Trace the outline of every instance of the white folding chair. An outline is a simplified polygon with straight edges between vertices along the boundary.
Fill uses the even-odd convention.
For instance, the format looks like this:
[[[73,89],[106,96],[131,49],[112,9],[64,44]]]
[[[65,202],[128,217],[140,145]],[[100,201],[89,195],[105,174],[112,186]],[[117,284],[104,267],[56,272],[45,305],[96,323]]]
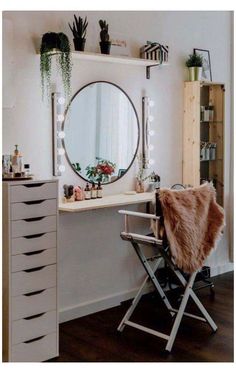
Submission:
[[[133,300],[131,305],[118,326],[118,331],[122,332],[126,325],[136,328],[166,340],[167,342],[165,349],[170,352],[176,337],[183,316],[185,316],[208,323],[214,332],[217,330],[217,327],[209,314],[192,289],[197,272],[192,273],[187,281],[180,270],[175,264],[170,252],[167,238],[163,229],[163,217],[159,198],[158,189],[156,195],[156,215],[152,214],[141,213],[123,210],[120,210],[119,213],[125,216],[125,230],[121,234],[121,238],[131,243],[147,274],[147,275]],[[171,331],[169,335],[160,332],[146,327],[140,324],[130,321],[130,319],[142,296],[145,290],[146,285],[149,279],[150,279],[153,284],[155,289],[161,297],[170,315],[175,318]],[[179,309],[174,309],[162,288],[155,274],[155,273],[163,258],[184,288],[184,292]],[[160,232],[162,228],[163,233],[162,237],[156,237],[137,234],[129,231],[129,217],[138,217],[153,220],[155,223],[155,228],[156,232]],[[190,297],[191,297],[201,312],[202,317],[185,311],[187,303]],[[145,254],[143,248],[144,245],[152,246],[154,250],[154,256],[148,257]]]

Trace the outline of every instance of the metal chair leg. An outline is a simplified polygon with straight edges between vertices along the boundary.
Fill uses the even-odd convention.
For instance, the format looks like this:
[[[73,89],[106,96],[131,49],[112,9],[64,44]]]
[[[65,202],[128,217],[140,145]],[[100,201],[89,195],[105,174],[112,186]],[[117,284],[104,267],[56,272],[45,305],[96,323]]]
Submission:
[[[180,323],[184,314],[184,311],[186,307],[190,294],[191,289],[195,279],[197,272],[193,273],[195,274],[192,274],[189,280],[185,290],[184,295],[179,308],[173,327],[166,346],[166,350],[170,352],[172,348],[174,342],[179,328]]]

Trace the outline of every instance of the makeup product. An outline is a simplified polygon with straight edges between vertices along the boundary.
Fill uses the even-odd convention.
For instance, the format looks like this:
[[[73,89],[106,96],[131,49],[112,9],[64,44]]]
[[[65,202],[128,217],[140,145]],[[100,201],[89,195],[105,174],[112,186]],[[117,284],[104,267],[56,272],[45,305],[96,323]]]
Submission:
[[[97,190],[97,198],[102,198],[103,196],[103,189],[101,185],[101,184],[100,180],[98,183]]]
[[[85,200],[87,200],[91,199],[91,191],[88,183],[87,182],[85,189],[84,190],[85,196]]]
[[[9,155],[3,155],[2,158],[2,172],[3,176],[8,175],[10,171],[11,163],[11,156]]]
[[[94,181],[92,184],[91,193],[91,197],[92,199],[96,199],[97,197],[97,192],[96,187]]]
[[[13,172],[14,174],[18,174],[22,172],[23,168],[23,158],[18,149],[18,145],[15,145],[15,148],[14,153],[12,157],[12,166]]]
[[[31,175],[30,164],[24,164],[24,169],[25,177],[29,177]]]

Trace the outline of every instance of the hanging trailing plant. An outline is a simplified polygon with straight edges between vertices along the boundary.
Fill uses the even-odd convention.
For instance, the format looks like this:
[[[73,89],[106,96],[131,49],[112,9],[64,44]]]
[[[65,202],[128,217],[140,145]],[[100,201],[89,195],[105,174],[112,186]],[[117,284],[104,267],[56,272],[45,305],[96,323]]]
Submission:
[[[70,86],[71,78],[71,73],[72,67],[70,49],[70,44],[67,36],[63,33],[58,33],[50,32],[43,35],[40,50],[40,67],[41,77],[42,95],[44,99],[45,93],[49,99],[50,91],[51,80],[52,60],[53,56],[57,57],[56,58],[57,67],[61,74],[64,90],[65,96],[68,97],[70,96],[70,92],[71,84]]]

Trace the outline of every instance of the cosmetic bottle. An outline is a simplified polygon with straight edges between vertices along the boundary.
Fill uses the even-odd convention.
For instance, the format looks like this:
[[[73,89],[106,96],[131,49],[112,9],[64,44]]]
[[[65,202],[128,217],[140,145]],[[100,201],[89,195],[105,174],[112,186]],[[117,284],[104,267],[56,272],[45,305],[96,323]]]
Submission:
[[[29,177],[31,175],[30,166],[29,164],[24,164],[24,169],[25,177]]]
[[[92,199],[96,199],[97,197],[97,192],[96,187],[94,181],[92,184],[91,193],[91,197]]]
[[[16,174],[20,173],[22,172],[23,164],[23,158],[20,154],[18,149],[18,145],[15,145],[15,148],[14,153],[12,157],[12,165],[13,173]]]
[[[103,196],[103,190],[100,182],[98,182],[97,191],[97,198],[102,198]]]
[[[85,189],[84,190],[85,196],[85,200],[87,200],[91,199],[91,191],[88,183],[87,182]]]

